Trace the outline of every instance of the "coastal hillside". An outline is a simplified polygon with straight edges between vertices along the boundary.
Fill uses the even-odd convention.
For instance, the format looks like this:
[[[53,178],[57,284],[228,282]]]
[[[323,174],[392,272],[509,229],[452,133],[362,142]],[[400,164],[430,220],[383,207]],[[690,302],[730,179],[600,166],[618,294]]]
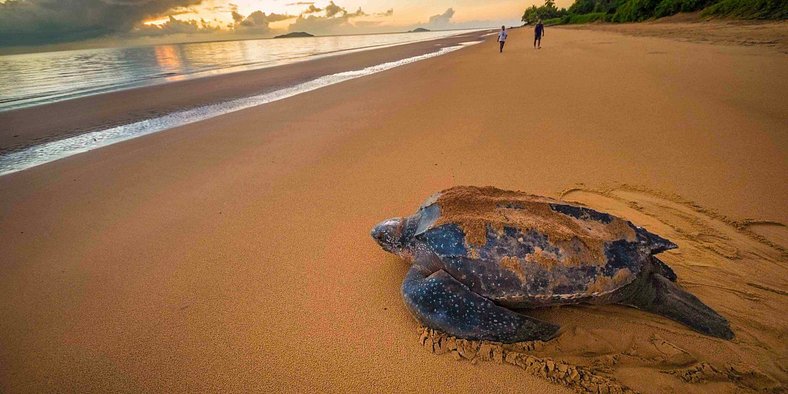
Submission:
[[[700,17],[719,17],[754,20],[782,20],[788,18],[788,1],[782,0],[577,0],[568,8],[557,9],[553,0],[546,0],[543,6],[532,6],[526,9],[522,17],[522,21],[531,24],[541,19],[547,24],[574,24],[594,22],[612,22],[616,23],[637,22],[674,15],[683,12],[700,12]]]

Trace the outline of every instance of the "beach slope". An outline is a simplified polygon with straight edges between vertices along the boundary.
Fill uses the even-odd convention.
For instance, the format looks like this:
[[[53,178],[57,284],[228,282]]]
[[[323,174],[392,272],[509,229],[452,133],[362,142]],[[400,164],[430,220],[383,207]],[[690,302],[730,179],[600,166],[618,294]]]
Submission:
[[[591,31],[548,29],[541,51],[531,48],[531,31],[513,30],[503,55],[492,40],[453,53],[254,108],[102,148],[0,178],[0,391],[316,391],[565,392],[582,386],[562,377],[571,388],[547,382],[538,370],[517,367],[518,355],[488,362],[457,362],[451,355],[437,355],[400,300],[400,284],[408,268],[405,262],[382,251],[368,235],[372,226],[383,218],[411,214],[428,195],[454,185],[490,185],[576,201],[623,217],[675,241],[680,248],[662,255],[679,276],[679,283],[730,320],[736,339],[725,341],[702,336],[674,322],[629,308],[578,306],[539,311],[533,315],[563,325],[559,338],[548,344],[506,351],[529,353],[546,364],[579,367],[610,385],[646,392],[780,390],[785,388],[786,235],[788,184],[788,109],[785,105],[788,77],[785,55],[769,48],[713,45]]]

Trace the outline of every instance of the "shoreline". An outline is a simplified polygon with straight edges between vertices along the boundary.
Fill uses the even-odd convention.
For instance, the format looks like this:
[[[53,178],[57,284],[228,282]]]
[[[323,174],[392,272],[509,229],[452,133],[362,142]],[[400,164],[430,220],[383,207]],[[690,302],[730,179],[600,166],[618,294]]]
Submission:
[[[354,70],[421,55],[473,39],[479,39],[489,31],[480,31],[443,38],[311,59],[289,64],[171,82],[98,94],[46,104],[0,112],[0,124],[8,125],[0,130],[0,155],[18,151],[32,146],[98,130],[105,129],[220,102],[268,93],[324,76]],[[40,113],[47,113],[45,118]]]
[[[89,132],[48,142],[0,155],[0,177],[71,156],[143,136],[160,132],[243,110],[261,106],[340,83],[390,70],[398,67],[451,53],[483,41],[471,41],[452,46],[442,47],[436,51],[391,62],[377,64],[363,69],[352,70],[319,77],[306,82],[258,95],[201,106],[106,129]]]

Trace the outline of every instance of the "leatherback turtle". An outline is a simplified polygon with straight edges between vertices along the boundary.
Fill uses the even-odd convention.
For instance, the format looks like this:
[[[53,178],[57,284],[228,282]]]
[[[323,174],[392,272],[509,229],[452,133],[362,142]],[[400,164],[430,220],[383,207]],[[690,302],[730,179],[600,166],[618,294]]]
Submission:
[[[673,319],[707,335],[728,339],[734,337],[727,320],[678,285],[673,270],[653,255],[677,247],[674,243],[620,218],[585,207],[527,194],[488,187],[454,187],[432,196],[410,217],[388,219],[375,226],[371,234],[383,249],[411,261],[412,265],[402,285],[402,295],[407,307],[417,320],[426,326],[461,338],[496,341],[505,343],[552,339],[560,327],[511,310],[580,303],[628,305]]]

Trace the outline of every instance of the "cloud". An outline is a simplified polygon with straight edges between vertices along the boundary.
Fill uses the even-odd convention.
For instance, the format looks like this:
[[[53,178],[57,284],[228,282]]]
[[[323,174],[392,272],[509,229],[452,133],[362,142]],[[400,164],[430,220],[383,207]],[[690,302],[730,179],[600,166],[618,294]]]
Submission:
[[[215,33],[217,37],[264,37],[280,33],[271,26],[276,22],[287,21],[285,31],[307,31],[314,34],[343,34],[390,30],[381,20],[394,15],[393,9],[368,14],[360,7],[352,11],[333,1],[328,1],[327,5],[319,7],[312,1],[296,1],[288,4],[300,6],[304,10],[298,15],[270,13],[259,10],[246,15],[239,12],[239,6],[232,1],[224,0],[0,0],[0,47],[29,46],[89,41],[95,45],[99,42],[165,42],[168,35],[177,35],[179,40],[189,40],[188,35],[200,36],[199,40],[206,40],[204,33]],[[195,15],[208,15],[205,19],[192,20]],[[155,20],[155,24],[145,22]],[[223,15],[216,18],[210,15]]]
[[[317,7],[313,4],[309,4],[309,7],[301,13],[304,14],[309,14],[318,13],[322,11],[322,9]]]
[[[346,17],[329,17],[310,15],[300,15],[288,28],[289,31],[303,31],[315,34],[333,34],[344,28],[351,27]]]
[[[348,17],[355,17],[370,16],[364,12],[363,11],[361,7],[359,7],[356,12],[351,13],[347,13],[345,10],[346,14],[344,14]]]
[[[345,8],[331,1],[324,9],[316,8],[313,4],[299,15],[297,19],[288,28],[289,31],[302,31],[309,32],[313,34],[334,34],[346,32],[356,27],[368,27],[377,25],[379,23],[371,22],[352,22],[350,19],[370,16],[359,7],[356,11],[350,12]],[[389,10],[385,13],[393,16],[393,10]],[[315,15],[322,11],[324,11],[323,15]]]
[[[375,28],[381,26],[383,22],[379,21],[355,21],[354,24],[355,27],[363,29]]]
[[[174,16],[170,16],[167,22],[157,25],[141,25],[132,30],[131,34],[142,36],[159,36],[177,34],[194,34],[213,33],[219,31],[219,28],[210,26],[206,21],[202,20],[199,22],[193,20],[185,21],[177,20]]]
[[[32,45],[80,40],[130,32],[139,26],[144,20],[174,13],[188,7],[200,4],[203,0],[38,0],[10,0],[0,3],[0,46]]]
[[[449,26],[451,22],[451,18],[454,16],[455,12],[453,8],[449,8],[442,14],[434,15],[429,18],[428,26],[437,27],[445,27]]]
[[[270,32],[269,24],[275,22],[293,18],[292,16],[284,14],[278,14],[274,13],[268,14],[259,10],[252,13],[248,16],[244,18],[243,16],[234,11],[232,14],[233,20],[235,21],[234,30],[239,31],[261,33],[265,33]]]
[[[332,1],[331,2],[330,0],[329,5],[327,5],[325,9],[326,13],[326,17],[330,18],[335,16],[340,13],[347,14],[347,12],[344,8],[337,5]]]
[[[496,20],[486,19],[475,19],[462,21],[458,21],[454,19],[456,13],[454,8],[449,8],[440,14],[432,15],[426,23],[419,23],[408,27],[411,29],[420,27],[434,29],[460,29],[483,28],[500,28],[501,25],[513,26],[522,23],[514,19],[500,19]]]

